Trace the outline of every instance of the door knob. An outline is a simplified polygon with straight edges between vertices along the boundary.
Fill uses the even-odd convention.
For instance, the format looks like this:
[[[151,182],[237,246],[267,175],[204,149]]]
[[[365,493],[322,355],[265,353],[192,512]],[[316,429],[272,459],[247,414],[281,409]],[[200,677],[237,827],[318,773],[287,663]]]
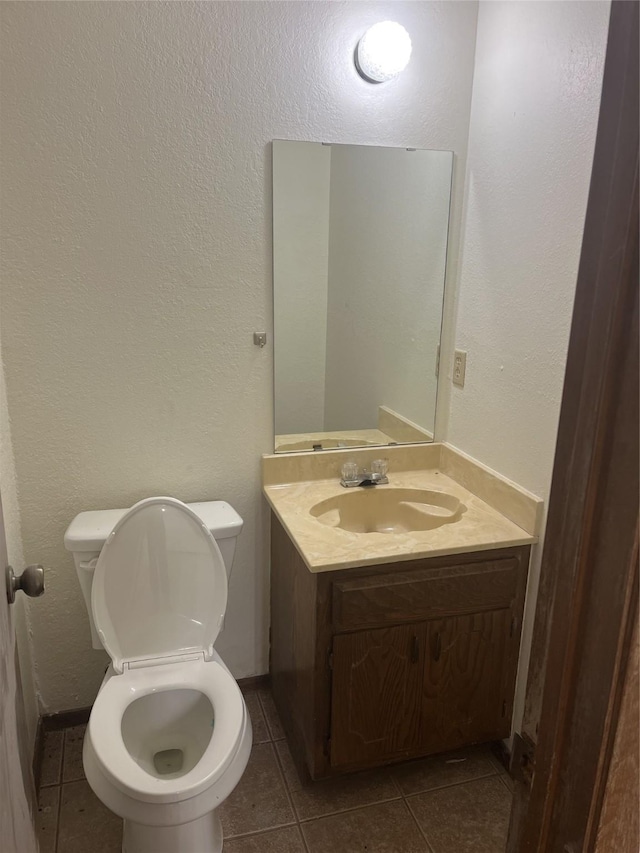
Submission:
[[[10,605],[14,602],[16,591],[21,590],[30,597],[38,597],[44,593],[44,569],[42,565],[29,565],[20,576],[16,576],[11,566],[6,567],[6,586],[7,598]]]

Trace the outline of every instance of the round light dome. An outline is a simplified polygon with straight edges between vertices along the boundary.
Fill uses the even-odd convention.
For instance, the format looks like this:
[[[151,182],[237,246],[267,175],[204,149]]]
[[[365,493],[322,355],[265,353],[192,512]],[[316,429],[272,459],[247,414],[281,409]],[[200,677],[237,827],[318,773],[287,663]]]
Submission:
[[[371,82],[378,83],[387,81],[398,75],[408,64],[412,48],[410,36],[403,26],[393,21],[385,21],[376,24],[368,29],[357,45],[356,52],[356,66],[361,76]]]

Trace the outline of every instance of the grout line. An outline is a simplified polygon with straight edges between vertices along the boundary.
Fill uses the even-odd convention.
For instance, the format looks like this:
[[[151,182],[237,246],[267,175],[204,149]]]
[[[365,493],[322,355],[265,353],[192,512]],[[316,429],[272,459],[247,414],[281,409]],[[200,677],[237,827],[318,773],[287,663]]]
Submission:
[[[303,831],[297,810],[293,801],[292,794],[284,769],[283,763],[275,741],[272,744],[276,759],[277,764],[284,784],[285,791],[294,815],[299,836],[301,840],[305,853],[311,853]],[[262,703],[260,699],[261,707]]]
[[[399,800],[403,796],[395,779],[391,776],[391,780],[395,787],[397,792],[396,796],[388,797],[352,807],[339,809],[310,817],[302,818],[299,814],[291,796],[290,798],[293,806],[297,821],[301,824],[307,823],[324,818],[348,813],[362,808],[366,808],[370,806],[375,806]],[[274,745],[277,759],[279,763],[287,792],[291,793],[279,752],[275,744],[279,742],[278,740]],[[324,781],[331,781],[331,777],[326,780],[322,780],[318,783],[310,783],[313,784],[320,784]],[[336,778],[347,778],[345,777],[333,777]],[[304,787],[299,790],[303,791]]]
[[[402,792],[402,796],[407,799],[412,797],[435,792],[481,780],[487,779],[499,775],[495,772],[493,772],[454,782],[451,782],[422,790],[412,792],[408,794]]]
[[[64,740],[64,733],[62,732],[62,736],[60,742],[60,750],[58,766],[58,779],[51,783],[47,783],[43,784],[41,781],[42,775],[42,765],[44,764],[47,745],[46,740],[46,736],[51,733],[45,731],[42,744],[42,758],[40,770],[40,778],[38,787],[38,791],[42,788],[47,787],[51,787],[62,783],[63,750]]]
[[[307,823],[325,818],[346,814],[350,812],[357,811],[364,808],[368,808],[393,802],[403,799],[402,795],[399,794],[398,796],[374,801],[347,808],[337,810],[305,818],[300,818],[300,824]]]
[[[266,740],[257,741],[255,740],[252,741],[252,746],[268,742],[273,742],[273,740],[260,697],[258,688],[253,688],[246,691],[242,691],[243,699],[244,699],[247,712],[251,717],[247,703],[247,697],[250,695],[255,695],[258,707],[258,710],[261,716],[267,736]],[[255,735],[254,721],[252,718],[252,729]]]
[[[392,775],[391,780],[397,792],[397,797],[385,799],[352,808],[332,812],[309,818],[301,818],[293,800],[292,792],[288,783],[280,753],[276,745],[281,739],[272,744],[288,798],[294,814],[298,828],[306,853],[311,853],[303,829],[303,824],[322,819],[323,818],[348,813],[359,809],[382,804],[388,802],[394,802],[402,798],[402,793],[398,784]]]
[[[403,801],[408,811],[410,816],[418,830],[421,836],[424,840],[427,847],[428,853],[435,853],[435,848],[432,846],[427,837],[426,834],[417,818],[414,813],[409,803],[405,797],[403,797]]]
[[[489,751],[488,756],[490,761],[496,768],[498,773],[510,775],[508,769],[498,758],[492,751]]]
[[[467,784],[473,782],[497,776],[508,791],[507,782],[502,778],[502,768],[497,766],[496,762],[490,761],[491,771],[480,776],[446,784],[420,791],[407,795],[403,792],[401,784],[395,777],[392,770],[395,765],[389,765],[390,779],[397,792],[397,796],[383,799],[350,808],[334,811],[308,818],[301,818],[294,803],[279,751],[276,744],[284,738],[274,739],[271,727],[267,713],[259,690],[256,690],[259,702],[268,731],[272,738],[270,742],[275,756],[277,765],[291,809],[295,818],[295,822],[306,853],[311,853],[302,827],[309,823],[331,817],[350,813],[392,802],[401,801],[407,810],[412,821],[426,845],[428,853],[436,853],[435,849],[431,844],[412,810],[409,799],[415,797]],[[233,838],[260,835],[276,829],[283,828],[294,824],[284,824],[279,826],[244,834]]]
[[[262,691],[256,688],[256,693],[258,701],[263,717],[269,738],[269,742],[274,742],[273,736],[269,722],[262,699],[261,693]]]
[[[298,818],[300,825],[326,818],[341,815],[371,807],[402,800],[409,806],[408,799],[436,792],[437,791],[444,790],[484,779],[491,778],[496,774],[491,773],[486,775],[440,786],[423,791],[415,792],[409,795],[404,794],[394,778],[393,781],[398,789],[398,795],[394,797],[390,797],[365,803],[359,805],[320,814],[312,817]]]
[[[67,742],[66,737],[68,729],[64,729],[62,735],[62,756],[60,772],[60,785],[64,784],[64,773],[66,753]]]
[[[294,827],[298,830],[298,834],[307,853],[309,853],[309,849],[301,829],[300,823],[295,823],[279,824],[275,826],[240,834],[232,835],[224,835],[224,841],[232,841],[250,838],[256,838],[284,829],[288,829]]]
[[[60,782],[56,826],[54,849],[54,853],[58,853],[59,847],[60,824],[63,794],[63,787],[62,783],[64,763],[65,745],[65,734],[66,730],[63,730],[62,735],[60,770]]]
[[[303,831],[301,824],[298,824],[298,829],[299,835],[302,841],[303,846],[305,853],[311,853],[310,849]]]
[[[263,828],[264,829],[224,836],[230,840],[240,838],[251,837],[275,830],[292,826],[297,826],[299,829],[299,822],[296,811],[291,798],[285,776],[280,764],[278,753],[276,748],[274,742],[270,741],[259,745],[269,745],[274,756],[276,764],[276,768],[284,788],[285,794],[289,803],[293,820],[289,822]]]
[[[512,797],[514,796],[515,792],[514,788],[510,787],[509,783],[503,774],[498,774],[498,777],[502,783],[508,791]]]
[[[403,800],[403,796],[399,796],[390,799],[386,799],[364,804],[349,808],[322,814],[300,820],[301,827],[306,824],[332,817],[339,816],[391,803],[395,803]]]
[[[266,692],[267,689],[270,694],[270,687],[262,691],[257,690],[259,704],[262,710],[268,732],[269,732],[271,742],[276,742],[280,740],[284,740],[286,736],[276,737],[275,736],[272,729],[268,714],[262,699],[261,692]],[[282,725],[278,714],[278,723],[282,729]],[[274,702],[274,709],[277,715],[277,710]]]
[[[283,765],[277,748],[274,741],[272,744],[272,748],[275,756],[276,764],[280,774],[281,780],[283,783],[285,792],[290,806],[296,822],[296,824],[300,825],[300,819],[292,797],[292,793],[289,787]]]
[[[223,840],[228,841],[248,838],[262,835],[272,831],[298,826],[297,822],[291,821],[292,822],[278,824],[261,829],[248,831],[249,832],[238,833],[231,835],[225,834]]]
[[[394,773],[394,768],[398,765],[387,765],[387,770],[389,773],[390,778],[397,791],[400,798],[404,798],[404,794],[402,790],[401,786]]]

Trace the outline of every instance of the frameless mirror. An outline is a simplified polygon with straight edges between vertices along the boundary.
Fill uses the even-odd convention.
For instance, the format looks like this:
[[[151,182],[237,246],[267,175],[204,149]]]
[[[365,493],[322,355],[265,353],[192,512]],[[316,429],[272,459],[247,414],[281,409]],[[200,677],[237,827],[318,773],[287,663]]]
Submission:
[[[273,141],[274,356],[275,374],[275,450],[279,452],[433,441],[453,156],[452,152],[288,141]]]

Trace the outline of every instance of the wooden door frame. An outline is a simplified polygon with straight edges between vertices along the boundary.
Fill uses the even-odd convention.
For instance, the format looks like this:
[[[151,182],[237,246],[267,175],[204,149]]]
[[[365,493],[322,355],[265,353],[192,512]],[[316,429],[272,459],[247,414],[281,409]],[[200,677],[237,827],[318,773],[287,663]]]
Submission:
[[[638,0],[613,0],[611,12],[600,113],[569,348],[536,615],[523,733],[514,750],[514,770],[518,779],[507,849],[521,853],[585,853],[595,846],[631,642],[638,611],[638,494],[639,490],[638,345]]]

